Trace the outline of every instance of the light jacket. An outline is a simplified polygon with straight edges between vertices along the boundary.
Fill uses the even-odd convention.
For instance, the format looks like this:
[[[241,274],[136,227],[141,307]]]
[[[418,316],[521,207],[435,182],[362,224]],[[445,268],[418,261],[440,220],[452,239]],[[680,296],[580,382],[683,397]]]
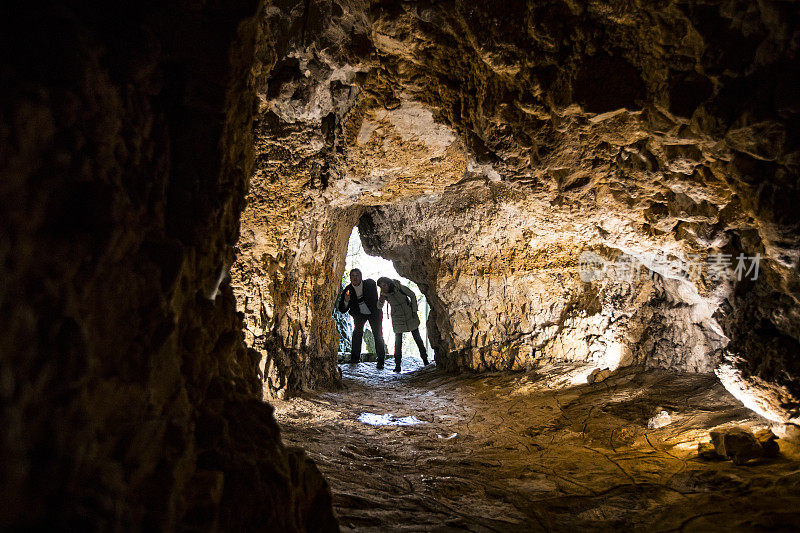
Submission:
[[[381,291],[381,297],[388,301],[391,307],[391,317],[393,329],[395,333],[402,332],[410,332],[419,327],[420,321],[417,313],[418,307],[416,296],[410,289],[404,286],[397,280],[393,280],[394,291],[386,292]],[[382,308],[384,302],[380,301],[378,305]]]

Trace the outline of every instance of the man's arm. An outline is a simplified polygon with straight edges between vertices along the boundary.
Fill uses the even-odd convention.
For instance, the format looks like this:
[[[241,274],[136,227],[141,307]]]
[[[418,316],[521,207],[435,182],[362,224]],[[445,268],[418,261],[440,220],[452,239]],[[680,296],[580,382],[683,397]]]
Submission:
[[[350,288],[348,285],[345,289],[341,299],[339,303],[339,312],[345,312],[348,310],[350,301]]]
[[[379,297],[378,302],[378,307],[379,309],[383,309],[384,303],[386,302],[386,298],[383,294]]]
[[[362,282],[364,286],[364,300],[367,302],[371,302],[377,307],[379,306],[378,297],[378,289],[377,285],[374,280],[368,279]]]

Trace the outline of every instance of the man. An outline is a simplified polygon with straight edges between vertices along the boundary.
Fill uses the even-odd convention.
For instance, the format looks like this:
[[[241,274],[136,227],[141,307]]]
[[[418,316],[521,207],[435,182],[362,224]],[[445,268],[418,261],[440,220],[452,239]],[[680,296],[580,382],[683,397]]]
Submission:
[[[378,294],[376,282],[371,279],[362,280],[362,273],[358,268],[350,271],[350,284],[345,288],[338,308],[342,312],[348,311],[354,321],[350,363],[360,363],[362,337],[365,324],[369,321],[375,340],[375,345],[378,358],[377,369],[384,369],[385,349],[382,333],[382,311],[378,305]]]

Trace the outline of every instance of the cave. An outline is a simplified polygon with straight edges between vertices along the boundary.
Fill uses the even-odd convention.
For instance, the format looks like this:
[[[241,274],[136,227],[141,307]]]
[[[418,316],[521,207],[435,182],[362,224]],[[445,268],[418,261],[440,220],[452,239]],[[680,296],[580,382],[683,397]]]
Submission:
[[[0,485],[2,530],[311,531],[364,530],[450,531],[693,530],[796,530],[800,523],[800,184],[799,4],[777,0],[640,2],[516,0],[512,2],[333,0],[107,4],[67,1],[58,4],[18,3],[3,8],[0,132],[0,324]],[[340,363],[341,338],[333,310],[345,276],[348,244],[356,227],[366,254],[384,259],[425,298],[424,327],[433,363],[394,373],[369,362]]]

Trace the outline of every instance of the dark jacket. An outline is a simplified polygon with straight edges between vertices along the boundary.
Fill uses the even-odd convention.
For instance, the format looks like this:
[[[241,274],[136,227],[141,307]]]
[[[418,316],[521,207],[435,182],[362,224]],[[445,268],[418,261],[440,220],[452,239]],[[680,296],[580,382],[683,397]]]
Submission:
[[[357,299],[355,289],[350,283],[345,288],[341,295],[339,303],[339,312],[348,312],[353,317],[361,315],[359,308],[359,302]],[[377,314],[380,310],[378,306],[378,289],[375,281],[371,279],[363,279],[362,282],[363,289],[362,294],[362,301],[366,303],[372,314]],[[345,294],[350,291],[350,295],[349,306],[345,307]]]

